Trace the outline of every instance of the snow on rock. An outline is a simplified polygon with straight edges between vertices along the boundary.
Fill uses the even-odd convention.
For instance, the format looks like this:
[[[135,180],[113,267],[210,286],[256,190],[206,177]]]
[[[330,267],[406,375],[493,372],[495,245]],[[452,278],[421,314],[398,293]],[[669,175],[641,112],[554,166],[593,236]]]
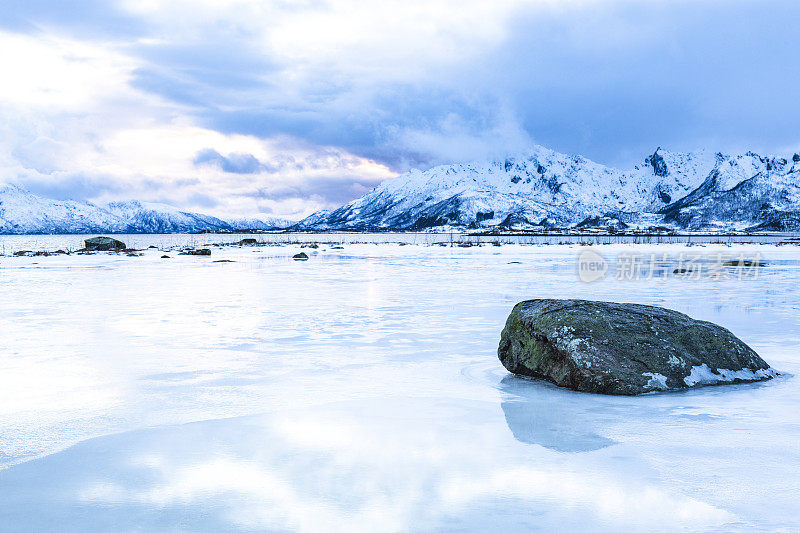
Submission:
[[[643,375],[650,378],[646,385],[647,388],[664,390],[668,390],[669,388],[666,382],[667,377],[661,374],[657,373],[649,372],[645,372]]]
[[[720,368],[714,371],[704,363],[701,365],[692,367],[689,375],[683,379],[687,386],[706,385],[739,381],[761,381],[775,377],[779,374],[771,368],[752,370],[748,369],[734,370]]]

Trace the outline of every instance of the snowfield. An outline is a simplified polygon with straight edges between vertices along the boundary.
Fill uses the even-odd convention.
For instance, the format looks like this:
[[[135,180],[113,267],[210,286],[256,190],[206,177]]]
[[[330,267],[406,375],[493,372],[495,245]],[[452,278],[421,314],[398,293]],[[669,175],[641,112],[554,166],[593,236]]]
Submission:
[[[793,245],[606,245],[592,248],[608,259],[629,254],[759,254],[767,264],[756,279],[695,280],[675,275],[656,279],[579,281],[575,261],[585,246],[504,244],[466,247],[392,243],[307,246],[308,262],[291,261],[302,245],[212,247],[211,257],[178,256],[177,247],[224,241],[232,235],[136,236],[140,257],[112,254],[12,258],[11,252],[38,244],[66,249],[80,246],[77,237],[0,237],[5,255],[0,257],[0,531],[532,531],[785,531],[800,529],[800,388],[795,377],[800,371],[800,247]],[[496,355],[501,329],[514,303],[528,298],[580,298],[662,305],[726,327],[756,350],[781,375],[764,383],[713,386],[684,392],[617,398],[578,393],[507,374]],[[699,367],[687,379],[737,379]]]

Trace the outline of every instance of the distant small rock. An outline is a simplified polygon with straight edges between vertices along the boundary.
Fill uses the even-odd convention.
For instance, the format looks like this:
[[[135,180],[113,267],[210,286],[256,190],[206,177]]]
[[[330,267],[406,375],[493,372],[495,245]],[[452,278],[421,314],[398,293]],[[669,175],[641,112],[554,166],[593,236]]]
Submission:
[[[300,252],[300,253],[293,255],[292,258],[297,261],[305,261],[309,259],[309,256],[303,252]]]
[[[735,260],[726,261],[722,264],[725,266],[742,268],[747,267],[765,267],[767,262],[757,260],[745,259]]]
[[[194,249],[192,250],[186,250],[179,253],[179,255],[205,256],[210,256],[211,254],[211,250],[209,249]]]
[[[121,251],[126,249],[126,245],[121,241],[107,237],[102,236],[88,239],[85,240],[85,249],[89,251]]]
[[[238,244],[244,246],[244,245],[248,245],[250,246],[255,245],[259,242],[254,238],[244,238],[238,242]]]
[[[762,381],[778,375],[758,354],[726,329],[712,323],[695,320],[684,314],[672,310],[645,305],[577,300],[540,299],[520,302],[514,307],[501,334],[498,356],[505,368],[516,374],[543,379],[563,387],[586,392],[617,395],[632,395],[657,391],[685,389],[694,386]]]
[[[230,263],[235,262],[235,261],[227,259],[224,259],[220,260],[215,260],[212,262],[217,263]]]
[[[161,258],[163,259],[167,259],[172,258],[168,255],[162,255]]]
[[[28,250],[21,250],[13,253],[13,255],[18,257],[27,256],[33,256],[35,252]]]
[[[301,245],[301,249],[302,248],[319,249],[319,245],[315,243],[311,243],[313,244],[307,244]]]

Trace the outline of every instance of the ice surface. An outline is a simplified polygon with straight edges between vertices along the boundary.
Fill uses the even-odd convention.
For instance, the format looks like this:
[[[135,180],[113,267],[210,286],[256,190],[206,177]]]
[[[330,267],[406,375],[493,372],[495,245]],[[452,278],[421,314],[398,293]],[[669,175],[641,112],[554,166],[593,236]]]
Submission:
[[[324,244],[301,264],[290,259],[300,246],[214,248],[211,258],[178,256],[162,261],[162,250],[147,250],[142,257],[107,255],[0,258],[0,321],[3,339],[0,366],[0,531],[177,531],[286,530],[313,531],[788,530],[800,528],[800,391],[792,374],[800,373],[799,250],[796,246],[706,246],[703,253],[760,253],[768,264],[757,280],[726,279],[697,281],[678,276],[650,280],[578,282],[575,260],[582,247],[505,245],[468,248],[386,244],[345,244],[341,251]],[[583,394],[508,375],[495,356],[500,332],[513,303],[534,297],[601,299],[663,305],[728,327],[784,375],[770,381],[628,398]],[[685,245],[632,246],[599,246],[606,258],[630,252],[680,254]],[[183,236],[198,245],[217,240],[216,236]]]

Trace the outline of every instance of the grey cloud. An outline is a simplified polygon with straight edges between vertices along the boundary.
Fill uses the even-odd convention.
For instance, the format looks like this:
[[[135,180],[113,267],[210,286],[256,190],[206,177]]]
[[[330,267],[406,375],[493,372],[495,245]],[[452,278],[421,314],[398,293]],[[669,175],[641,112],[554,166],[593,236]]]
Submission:
[[[563,151],[582,153],[601,162],[626,166],[660,145],[675,149],[771,149],[800,142],[796,129],[800,114],[794,95],[800,92],[800,74],[789,51],[800,48],[800,4],[786,0],[706,2],[679,1],[579,3],[556,7],[537,5],[520,8],[507,24],[505,40],[463,63],[454,58],[452,64],[401,84],[362,72],[360,78],[342,79],[333,69],[311,73],[305,82],[285,93],[279,85],[262,84],[254,92],[247,81],[237,95],[220,88],[215,94],[234,106],[197,109],[198,118],[213,129],[264,136],[289,134],[317,144],[337,146],[402,170],[507,151],[532,140]],[[454,141],[476,146],[475,150],[455,150]],[[280,80],[281,68],[276,62],[269,73]]]
[[[212,164],[217,166],[225,172],[239,174],[254,174],[266,169],[264,164],[251,154],[243,153],[232,153],[227,156],[224,156],[211,148],[200,151],[194,158],[193,163],[197,166]]]
[[[260,188],[245,196],[259,199],[279,201],[291,199],[301,199],[312,198],[325,204],[327,208],[340,206],[364,194],[378,185],[381,180],[377,179],[367,179],[344,175],[339,176],[308,178],[299,183],[290,185],[279,185],[269,188]]]
[[[64,174],[23,176],[19,182],[31,192],[45,197],[60,200],[73,200],[84,201],[101,196],[106,193],[117,194],[124,193],[128,188],[125,183],[112,176],[104,175],[92,175],[84,173],[68,173]]]
[[[254,174],[258,173],[273,174],[286,170],[306,171],[313,170],[339,169],[358,164],[358,159],[335,150],[325,149],[316,149],[309,155],[300,159],[288,154],[279,154],[266,161],[260,160],[250,153],[230,153],[226,156],[210,148],[199,151],[193,160],[194,166],[213,165],[228,173],[239,174]]]

